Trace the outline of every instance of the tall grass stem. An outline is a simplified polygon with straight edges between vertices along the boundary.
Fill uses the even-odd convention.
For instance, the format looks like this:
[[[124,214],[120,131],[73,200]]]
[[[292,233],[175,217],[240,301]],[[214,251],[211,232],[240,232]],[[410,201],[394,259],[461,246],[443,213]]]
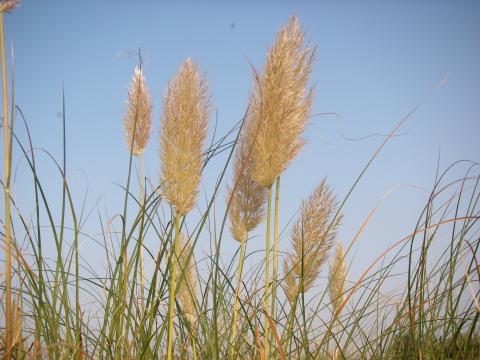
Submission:
[[[4,157],[4,195],[5,217],[5,269],[4,273],[5,279],[5,303],[6,321],[5,338],[4,342],[5,346],[5,359],[11,359],[12,336],[14,332],[12,319],[11,296],[11,231],[10,204],[10,158],[9,135],[8,110],[7,77],[5,56],[4,33],[4,12],[0,11],[0,39],[2,70],[2,90],[3,112]]]
[[[274,211],[273,238],[273,257],[272,292],[272,296],[271,313],[274,319],[276,319],[276,314],[275,310],[276,300],[277,276],[278,270],[277,272],[278,254],[278,226],[279,218],[278,220],[279,212],[279,205],[280,183],[280,176],[278,176],[276,182],[275,196]]]
[[[270,246],[271,248],[270,239],[271,217],[271,206],[272,188],[271,185],[268,189],[267,202],[267,210],[266,233],[266,243],[265,266],[265,286],[264,309],[265,313],[264,328],[264,351],[265,359],[269,359],[269,315],[270,317],[269,308],[269,299],[270,277]]]
[[[175,292],[176,264],[177,262],[176,255],[179,251],[178,247],[179,241],[179,221],[180,215],[177,211],[175,214],[175,227],[174,240],[173,247],[171,253],[171,274],[169,292],[168,315],[168,322],[167,345],[167,360],[172,360],[173,344],[173,322],[174,314]]]
[[[245,252],[246,244],[246,239],[242,239],[240,246],[240,250],[239,261],[237,269],[237,280],[235,297],[233,309],[233,316],[231,333],[230,344],[230,355],[232,359],[234,358],[235,348],[235,340],[237,332],[238,310],[238,304],[240,295],[241,283],[244,261]]]

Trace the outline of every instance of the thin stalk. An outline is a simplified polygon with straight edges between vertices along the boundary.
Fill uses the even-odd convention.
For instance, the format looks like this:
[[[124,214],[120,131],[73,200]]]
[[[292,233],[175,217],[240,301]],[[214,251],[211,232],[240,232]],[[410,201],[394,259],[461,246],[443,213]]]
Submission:
[[[243,270],[245,252],[246,244],[246,239],[242,239],[240,246],[240,250],[239,261],[237,269],[237,282],[236,291],[233,309],[233,318],[231,332],[230,347],[231,345],[230,352],[231,358],[233,358],[235,350],[234,342],[236,337],[237,331],[238,307],[241,285],[241,281]]]
[[[295,317],[298,299],[298,295],[297,295],[294,300],[293,304],[291,306],[290,312],[288,317],[287,324],[286,336],[287,336],[284,348],[287,353],[289,353],[290,340],[293,335],[293,322]]]
[[[177,261],[176,256],[178,254],[179,242],[179,221],[180,215],[177,211],[175,214],[175,227],[174,242],[171,257],[172,266],[169,293],[168,323],[167,348],[167,360],[172,360],[173,340],[173,320],[174,314],[175,290],[176,265]]]
[[[270,258],[270,239],[271,207],[272,187],[270,186],[268,190],[267,201],[267,211],[266,234],[266,244],[265,267],[265,289],[264,308],[265,314],[264,327],[265,331],[264,340],[264,349],[265,359],[269,359],[269,315],[269,285],[270,276],[269,272]]]
[[[4,36],[4,14],[2,10],[0,14],[0,41],[2,69],[2,88],[3,112],[4,158],[4,195],[5,217],[5,301],[6,321],[5,338],[4,342],[5,346],[5,359],[11,359],[12,336],[14,332],[12,319],[11,296],[11,236],[10,232],[11,228],[10,217],[10,155],[8,127],[8,102],[5,55]]]
[[[140,296],[141,306],[142,312],[144,309],[144,289],[145,285],[144,278],[144,250],[142,245],[140,243],[140,264],[139,268],[140,278]],[[139,200],[143,212],[144,202],[143,177],[142,168],[142,153],[138,157],[138,167],[139,189],[140,196]],[[141,227],[139,230],[139,242],[142,236],[141,233]]]
[[[192,336],[190,336],[192,344],[192,350],[193,360],[197,360],[198,359],[196,350],[195,341],[194,337]]]
[[[275,199],[274,208],[274,213],[273,236],[273,263],[272,286],[272,296],[271,313],[274,319],[276,319],[276,314],[275,310],[276,300],[277,275],[278,239],[278,223],[279,203],[280,181],[280,177],[278,177],[276,181]]]
[[[66,161],[67,157],[66,148],[66,121],[65,92],[62,88],[62,117],[63,139],[63,176],[64,180],[63,187],[63,199],[65,199],[65,195],[68,195],[72,215],[74,234],[74,239],[73,243],[74,251],[75,281],[75,341],[78,348],[75,353],[78,360],[82,358],[80,319],[80,296],[79,271],[78,232],[77,221],[69,190],[68,189],[66,175],[67,177],[67,165]],[[64,220],[63,211],[62,212],[62,222],[61,226],[63,235]],[[64,204],[62,208],[66,207]]]

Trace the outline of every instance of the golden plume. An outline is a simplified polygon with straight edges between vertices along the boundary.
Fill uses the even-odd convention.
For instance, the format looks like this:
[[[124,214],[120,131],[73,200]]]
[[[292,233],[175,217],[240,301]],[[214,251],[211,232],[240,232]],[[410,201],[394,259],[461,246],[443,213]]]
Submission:
[[[163,101],[163,115],[161,119],[160,154],[161,164],[161,178],[164,196],[180,215],[186,214],[195,204],[201,174],[202,162],[202,148],[206,136],[210,105],[207,95],[207,83],[205,77],[201,78],[197,68],[191,60],[187,59],[181,66],[177,73],[168,85]]]
[[[254,181],[251,176],[251,166],[252,162],[250,157],[251,145],[246,138],[239,138],[234,158],[233,167],[233,181],[232,188],[228,188],[227,202],[231,200],[229,209],[230,227],[231,232],[234,239],[240,242],[247,240],[248,232],[252,230],[260,224],[265,214],[264,207],[266,196],[266,189]],[[243,133],[247,132],[242,130]]]
[[[261,185],[268,188],[299,152],[306,142],[300,137],[306,125],[310,111],[313,93],[313,89],[307,89],[307,84],[312,68],[315,51],[303,45],[304,34],[299,25],[296,17],[291,17],[287,25],[279,32],[273,45],[268,51],[267,58],[262,74],[255,73],[255,78],[251,113],[252,119],[252,124],[249,128],[251,132],[250,136],[255,139],[252,154],[252,175],[254,180]]]
[[[327,185],[324,179],[315,189],[311,196],[302,202],[300,212],[300,217],[292,228],[291,238],[293,247],[293,252],[289,253],[287,257],[283,262],[284,267],[286,295],[291,302],[298,292],[305,292],[310,289],[318,275],[322,266],[326,260],[330,249],[334,241],[339,223],[341,219],[341,215],[337,216],[336,221],[332,223],[333,218],[335,214],[337,206],[334,195]]]
[[[143,73],[139,67],[135,67],[134,73],[128,91],[128,96],[126,102],[126,109],[123,122],[125,138],[129,151],[131,149],[133,156],[139,156],[143,151],[147,144],[150,135],[151,123],[151,108],[152,110],[151,100]],[[132,145],[132,139],[133,141],[133,148]]]
[[[328,285],[328,290],[329,294],[332,304],[334,313],[336,312],[343,301],[343,296],[345,291],[346,269],[344,258],[344,254],[341,242],[338,241],[336,247],[335,253],[332,261],[329,268]]]
[[[19,5],[20,1],[18,0],[1,0],[0,3],[0,13],[3,12],[9,12],[13,10],[13,8],[14,8]]]
[[[179,268],[179,273],[178,271],[176,282],[181,282],[178,286],[178,299],[181,305],[182,311],[186,316],[191,325],[194,325],[195,313],[195,308],[194,299],[196,295],[197,288],[198,276],[193,261],[192,247],[187,237],[182,233],[180,237],[179,251],[176,255],[178,260]]]

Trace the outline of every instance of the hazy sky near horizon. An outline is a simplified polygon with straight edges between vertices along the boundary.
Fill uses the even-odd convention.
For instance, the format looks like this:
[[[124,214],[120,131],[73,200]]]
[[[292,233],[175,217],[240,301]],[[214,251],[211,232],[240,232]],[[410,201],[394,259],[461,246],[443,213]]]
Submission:
[[[210,93],[215,113],[211,116],[210,141],[217,117],[217,135],[226,133],[243,116],[251,83],[251,62],[257,69],[263,66],[266,50],[290,15],[296,15],[306,31],[306,38],[318,49],[312,79],[316,86],[312,114],[335,113],[313,117],[305,133],[308,144],[282,177],[281,220],[284,225],[294,215],[300,202],[325,176],[340,200],[344,197],[371,155],[397,123],[422,100],[426,100],[399,131],[402,135],[391,140],[370,168],[347,203],[340,238],[348,245],[369,212],[388,190],[401,185],[412,185],[429,190],[433,184],[439,152],[441,169],[460,159],[480,160],[479,136],[480,132],[480,2],[476,1],[97,1],[43,1],[23,0],[20,7],[6,17],[6,39],[8,47],[13,46],[15,67],[15,100],[27,118],[35,146],[47,150],[61,160],[62,85],[65,87],[69,176],[76,198],[81,201],[85,186],[85,173],[89,183],[88,206],[94,206],[98,198],[111,215],[121,210],[122,191],[116,184],[125,182],[128,154],[123,137],[122,120],[126,92],[137,58],[127,55],[142,47],[145,74],[153,100],[153,133],[145,154],[146,174],[155,182],[158,178],[158,127],[164,88],[185,58],[191,57],[208,76]],[[412,231],[428,192],[403,186],[390,194],[359,240],[356,257],[359,270],[390,244]],[[27,212],[33,211],[24,187],[32,188],[26,163],[15,157],[14,166],[20,161],[16,180],[17,196]],[[46,155],[38,155],[42,178],[52,196],[59,196],[58,176]],[[225,158],[219,158],[204,174],[202,186],[209,195]],[[231,254],[237,245],[232,239],[223,243],[224,253]],[[281,251],[289,248],[288,230],[280,242]],[[264,243],[253,239],[249,249],[261,249]],[[225,203],[222,194],[217,202],[220,210]],[[21,138],[25,139],[21,124],[17,122]],[[198,203],[204,208],[203,189]],[[95,220],[88,225],[95,233]],[[463,168],[453,177],[464,175]]]

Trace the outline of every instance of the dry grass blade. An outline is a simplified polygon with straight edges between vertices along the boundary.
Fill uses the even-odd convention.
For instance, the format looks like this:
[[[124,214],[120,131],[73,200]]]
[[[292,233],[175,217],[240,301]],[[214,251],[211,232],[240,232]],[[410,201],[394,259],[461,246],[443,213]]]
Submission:
[[[304,35],[295,17],[291,17],[287,25],[279,32],[273,45],[268,51],[263,73],[255,75],[255,80],[251,106],[251,117],[252,123],[249,129],[251,133],[251,138],[255,139],[252,154],[253,163],[252,170],[252,175],[255,181],[265,187],[270,187],[280,174],[300,151],[304,144],[304,140],[300,136],[307,122],[311,106],[313,90],[306,88],[311,71],[315,52],[311,49],[303,45]]]
[[[160,153],[161,163],[161,178],[163,189],[163,193],[169,203],[174,206],[177,212],[182,215],[187,213],[195,204],[201,173],[202,161],[202,149],[206,135],[210,107],[208,99],[206,78],[201,78],[197,68],[191,60],[187,59],[181,66],[178,72],[169,84],[163,102],[163,115],[161,119]]]
[[[152,110],[151,100],[143,73],[139,67],[135,67],[134,73],[128,91],[128,96],[126,102],[126,109],[123,122],[125,138],[129,150],[131,149],[133,155],[140,156],[147,144],[151,131],[151,108]]]
[[[302,202],[300,217],[293,226],[291,238],[293,247],[292,252],[284,259],[285,283],[286,294],[290,301],[294,299],[297,292],[301,291],[305,292],[310,289],[318,275],[322,266],[328,257],[328,253],[334,241],[341,216],[337,216],[334,224],[330,224],[333,218],[337,207],[334,195],[327,185],[324,179],[316,188],[311,196]]]

